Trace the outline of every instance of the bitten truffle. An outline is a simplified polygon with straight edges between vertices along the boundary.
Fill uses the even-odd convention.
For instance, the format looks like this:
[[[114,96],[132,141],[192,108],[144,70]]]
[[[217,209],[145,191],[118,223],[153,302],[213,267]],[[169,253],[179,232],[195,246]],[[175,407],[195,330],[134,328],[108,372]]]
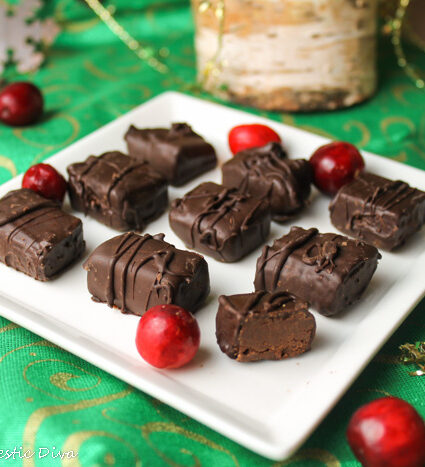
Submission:
[[[321,234],[314,228],[306,230],[299,227],[293,227],[290,232],[274,242],[272,246],[266,246],[258,260],[254,284],[256,290],[266,290],[270,292],[282,290],[294,293],[302,299],[308,301],[311,306],[324,315],[330,316],[340,312],[359,299],[371,280],[381,256],[376,248],[362,242],[358,242],[338,234],[330,233]]]
[[[341,232],[362,240],[384,250],[392,250],[402,245],[415,233],[420,230],[425,222],[425,193],[415,188],[411,188],[408,184],[398,180],[394,181],[369,173],[362,173],[350,183],[343,186],[338,192],[329,207],[332,223]]]
[[[265,241],[269,232],[271,219],[268,201],[255,198],[248,194],[243,194],[235,189],[230,189],[211,182],[207,182],[200,185],[185,195],[182,199],[178,199],[173,202],[169,215],[170,225],[173,230],[183,241],[187,246],[223,262],[232,262],[237,261],[257,247]]]
[[[313,171],[309,162],[303,159],[293,160],[288,159],[285,151],[279,143],[270,143],[262,147],[245,150],[238,153],[223,165],[222,169],[223,177],[223,185],[237,188],[256,197],[269,199],[273,220],[283,222],[289,219],[302,210],[305,206],[311,191],[311,184],[313,180]]]
[[[231,358],[241,362],[249,362],[261,360],[278,360],[296,356],[305,352],[311,348],[311,344],[315,335],[316,325],[314,316],[309,312],[307,303],[286,292],[267,293],[261,290],[254,293],[226,296],[220,296],[219,301],[219,308],[216,318],[216,334],[218,344],[221,350]]]
[[[28,189],[20,189],[10,192],[0,199],[0,261],[13,268],[41,281],[50,280],[81,255],[85,247],[81,220],[62,211],[57,202],[47,199]]]
[[[102,223],[119,231],[134,230],[143,230],[148,222],[158,217],[166,209],[168,202],[168,190],[166,180],[148,164],[143,162],[138,162],[119,152],[108,152],[98,157],[90,156],[85,162],[72,164],[68,167],[69,179],[69,190],[72,206],[75,210],[84,212]]]
[[[208,266],[203,257],[195,253],[177,249],[172,245],[164,241],[162,234],[152,236],[148,234],[141,236],[134,233],[126,233],[108,240],[97,247],[84,264],[84,268],[87,272],[88,289],[95,301],[106,303],[111,307],[117,307],[124,313],[140,315],[155,305],[172,304],[180,306],[193,313],[202,305],[209,293],[210,286]]]
[[[140,161],[147,161],[160,173],[166,178],[171,185],[180,186],[200,175],[216,167],[217,160],[214,148],[199,135],[193,131],[191,127],[185,123],[174,123],[170,129],[159,128],[155,129],[139,129],[131,125],[125,136],[130,156]]]

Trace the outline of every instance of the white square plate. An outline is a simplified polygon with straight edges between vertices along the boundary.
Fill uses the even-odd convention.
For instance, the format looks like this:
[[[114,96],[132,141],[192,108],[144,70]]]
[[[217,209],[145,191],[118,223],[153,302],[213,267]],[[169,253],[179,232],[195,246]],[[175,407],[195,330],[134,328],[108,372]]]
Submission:
[[[315,313],[317,321],[317,335],[311,351],[299,357],[283,361],[242,364],[230,359],[219,350],[215,338],[215,318],[218,295],[252,292],[256,258],[260,255],[261,247],[237,264],[222,264],[208,257],[212,288],[208,303],[197,313],[202,335],[200,351],[191,364],[179,370],[169,371],[156,370],[142,361],[135,348],[134,339],[138,319],[91,301],[86,285],[86,275],[81,266],[84,258],[51,283],[41,283],[0,264],[0,314],[21,325],[194,418],[252,450],[269,458],[280,459],[288,457],[303,443],[381,346],[406,317],[425,292],[423,273],[425,266],[425,237],[423,231],[414,236],[407,245],[395,253],[384,253],[374,277],[360,302],[337,317],[327,318]],[[221,163],[231,156],[226,144],[228,131],[237,124],[259,122],[269,125],[281,135],[291,157],[308,157],[319,146],[328,142],[322,137],[249,114],[169,91],[155,98],[72,145],[51,158],[49,162],[64,173],[70,163],[83,160],[89,155],[115,149],[126,151],[123,137],[130,123],[142,127],[168,126],[173,122],[187,122],[215,146]],[[425,191],[425,172],[370,154],[364,154],[368,170],[392,178],[399,178]],[[335,231],[329,220],[328,207],[329,199],[315,192],[310,206],[292,223],[307,228],[314,226],[323,232]],[[118,233],[91,219],[83,217],[87,249],[85,257],[99,244]],[[179,248],[184,248],[183,243],[172,233],[166,214],[148,226],[148,233],[166,233],[165,239]],[[170,188],[170,200],[182,195],[203,181],[212,180],[220,183],[222,173],[217,169],[178,189]],[[268,242],[288,232],[290,225],[273,224]],[[0,187],[0,196],[20,186],[21,176]]]

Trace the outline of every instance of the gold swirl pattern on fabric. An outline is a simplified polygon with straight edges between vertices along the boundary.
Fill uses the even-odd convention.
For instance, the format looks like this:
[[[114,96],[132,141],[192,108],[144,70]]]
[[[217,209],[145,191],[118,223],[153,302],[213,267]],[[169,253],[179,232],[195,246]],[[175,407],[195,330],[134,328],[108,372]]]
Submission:
[[[384,135],[390,142],[392,141],[388,131],[391,126],[397,124],[403,125],[407,127],[412,133],[415,132],[416,128],[415,123],[406,117],[398,116],[392,116],[384,119],[380,122],[380,127]]]
[[[58,22],[60,22],[64,31],[77,34],[85,31],[90,29],[94,27],[99,23],[100,23],[100,19],[96,17],[87,20],[77,21],[69,21],[66,14],[66,7],[68,2],[64,1],[61,1],[55,6],[54,15]]]
[[[35,132],[36,135],[39,136],[40,132],[47,132],[47,129],[42,129],[39,127],[35,126],[22,129],[20,128],[15,128],[13,131],[14,136],[20,140],[24,143],[34,147],[49,150],[54,150],[59,148],[65,146],[69,145],[77,136],[79,132],[80,128],[79,122],[72,116],[68,114],[61,113],[55,116],[55,120],[59,119],[63,119],[69,123],[72,131],[71,135],[66,138],[63,142],[51,144],[41,143],[33,141],[26,136],[28,133]]]
[[[341,464],[337,457],[327,450],[319,449],[311,448],[313,449],[302,449],[295,455],[286,461],[278,462],[272,465],[272,467],[282,467],[289,466],[293,463],[311,460],[318,461],[322,463],[327,467],[341,467]]]
[[[99,386],[101,382],[101,378],[79,366],[67,361],[58,359],[47,358],[34,361],[26,365],[23,371],[23,377],[27,384],[37,390],[51,397],[65,402],[73,400],[71,399],[60,396],[49,391],[32,382],[28,376],[28,371],[36,365],[41,365],[44,371],[46,370],[46,363],[54,363],[55,367],[59,363],[69,366],[74,370],[81,372],[84,376],[87,375],[96,379],[96,382],[86,387],[80,388],[73,387],[68,385],[68,382],[73,379],[81,378],[81,375],[62,371],[54,373],[49,376],[49,383],[55,387],[64,391],[75,392],[85,392],[94,389]],[[38,375],[38,369],[35,370]]]
[[[125,390],[97,398],[84,400],[74,403],[43,407],[36,410],[31,414],[25,426],[23,434],[23,450],[35,451],[35,440],[38,432],[41,426],[46,419],[53,416],[99,406],[113,401],[125,398],[134,391],[134,388],[128,386]],[[23,460],[23,467],[35,467],[35,462],[34,457]]]
[[[417,99],[417,94],[415,88],[408,84],[402,84],[391,87],[391,91],[396,100],[402,104],[410,107],[423,108],[423,102]],[[405,95],[409,95],[409,92],[413,100],[408,99]]]
[[[1,167],[9,171],[12,177],[15,177],[17,174],[17,170],[15,165],[13,161],[9,158],[5,156],[1,155],[0,156],[0,167]]]
[[[357,129],[360,134],[360,139],[356,141],[352,140],[352,143],[361,148],[365,147],[369,143],[371,139],[371,135],[370,131],[364,123],[356,120],[352,120],[345,123],[343,129],[348,133],[353,129]]]
[[[180,464],[176,463],[161,451],[158,447],[154,445],[149,436],[154,433],[172,433],[183,436],[188,439],[204,445],[212,449],[223,453],[230,457],[234,463],[235,467],[239,467],[240,464],[234,454],[222,446],[197,433],[185,429],[171,422],[150,422],[140,427],[142,435],[148,444],[156,453],[160,458],[174,467],[187,467]],[[191,456],[194,460],[197,459],[193,453],[185,449],[186,454]]]
[[[55,105],[58,107],[63,108],[72,103],[74,97],[76,92],[86,94],[88,93],[88,89],[79,84],[68,83],[64,83],[60,85],[56,84],[49,85],[44,87],[43,91],[45,96],[55,94]],[[66,91],[70,94],[65,95]]]
[[[99,68],[90,60],[84,60],[83,65],[84,69],[97,78],[103,80],[113,81],[117,81],[120,79],[119,78],[116,74],[108,73],[104,71]]]
[[[136,449],[136,448],[127,441],[115,434],[106,431],[96,430],[88,431],[81,431],[71,434],[65,441],[61,452],[66,452],[73,451],[74,453],[79,452],[83,444],[93,438],[98,437],[104,437],[112,439],[120,443],[133,453],[134,462],[131,465],[135,467],[142,467],[142,462]],[[78,467],[82,465],[77,458],[70,459],[65,457],[62,461],[62,467]],[[109,453],[105,460],[108,465],[112,465],[115,463],[110,461],[114,459],[113,454]]]
[[[108,409],[102,409],[102,415],[108,420],[118,424],[133,428],[140,431],[143,437],[147,443],[162,460],[173,467],[187,467],[172,460],[151,441],[150,436],[154,433],[171,433],[182,436],[187,439],[194,441],[216,451],[220,452],[228,456],[233,462],[235,467],[239,467],[239,463],[234,454],[222,446],[199,434],[185,429],[182,427],[172,422],[152,422],[142,425],[132,423],[115,418],[108,414]],[[184,453],[191,457],[195,463],[194,465],[201,465],[200,461],[195,454],[185,448]],[[181,448],[179,452],[184,452]]]
[[[0,334],[20,327],[16,324],[11,322],[11,323],[8,324],[0,328]]]
[[[14,353],[20,350],[35,346],[50,347],[59,348],[59,347],[52,343],[45,340],[42,340],[38,341],[23,345],[9,351],[0,357],[0,365],[4,359]]]
[[[43,143],[30,139],[32,134],[36,137],[51,135],[47,128],[40,125],[23,129],[19,128],[15,128],[13,131],[13,135],[18,139],[27,145],[37,148],[42,149],[34,158],[31,163],[31,165],[36,163],[44,157],[48,153],[62,148],[69,145],[71,143],[78,137],[80,130],[80,124],[76,118],[68,114],[62,113],[56,115],[54,120],[57,124],[58,119],[62,119],[68,123],[70,127],[70,134],[63,141],[51,143]]]
[[[142,84],[138,84],[134,83],[133,84],[129,84],[127,87],[127,89],[133,89],[137,90],[142,91],[143,98],[147,99],[148,98],[152,95],[152,90],[148,87]]]
[[[407,117],[397,116],[392,116],[381,120],[380,127],[385,139],[390,145],[390,146],[395,148],[400,147],[400,141],[408,138],[416,133],[416,126],[414,122]],[[408,158],[408,154],[404,149],[393,155],[391,155],[391,158],[400,162],[406,162]],[[404,129],[397,132],[393,129],[398,127]],[[405,147],[409,145],[405,143]]]

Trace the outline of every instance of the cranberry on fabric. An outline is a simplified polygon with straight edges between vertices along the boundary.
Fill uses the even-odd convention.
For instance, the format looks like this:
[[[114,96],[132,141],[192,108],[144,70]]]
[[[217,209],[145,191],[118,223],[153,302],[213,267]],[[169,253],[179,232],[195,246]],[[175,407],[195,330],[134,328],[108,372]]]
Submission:
[[[149,309],[140,319],[136,335],[136,346],[138,351],[144,360],[153,366],[159,368],[178,368],[186,364],[192,360],[198,350],[200,342],[200,330],[197,322],[193,315],[181,307],[174,305],[158,305]]]
[[[366,467],[425,467],[425,423],[416,410],[409,404],[403,400],[393,397],[385,397],[373,401],[359,408],[352,417],[349,423],[347,431],[347,438],[350,446],[359,461]]]
[[[43,97],[38,87],[28,82],[16,82],[7,86],[0,91],[0,121],[8,125],[15,126],[22,126],[32,124],[42,116],[43,112],[44,102]]]
[[[229,146],[233,154],[235,154],[243,150],[255,147],[260,147],[272,142],[281,142],[280,136],[268,126],[260,124],[245,124],[243,125],[236,126],[230,130],[228,137]]]
[[[24,175],[22,182],[22,187],[30,189],[38,193],[46,198],[62,202],[66,192],[67,184],[63,176],[54,168],[51,165],[40,163],[29,168]]]
[[[317,149],[313,154],[310,159],[314,172],[314,183],[319,190],[329,195],[334,195],[342,186],[351,181],[364,169],[365,165],[363,158],[357,148],[352,144],[345,142],[332,142]]]

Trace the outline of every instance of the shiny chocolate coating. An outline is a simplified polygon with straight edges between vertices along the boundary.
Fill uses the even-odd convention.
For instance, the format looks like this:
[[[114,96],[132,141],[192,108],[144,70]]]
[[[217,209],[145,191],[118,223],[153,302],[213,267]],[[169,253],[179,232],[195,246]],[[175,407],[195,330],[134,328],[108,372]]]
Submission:
[[[241,362],[249,362],[263,360],[279,360],[299,355],[309,350],[315,335],[316,327],[315,318],[308,310],[308,304],[292,294],[280,291],[273,293],[263,291],[252,293],[219,297],[219,308],[216,317],[216,335],[218,344],[221,350],[231,358]]]
[[[149,129],[139,129],[131,125],[124,138],[126,139],[129,155],[137,160],[148,162],[160,173],[164,176],[171,185],[180,186],[202,174],[216,167],[217,160],[214,148],[199,135],[192,130],[190,126],[185,123],[174,123],[170,129],[161,128]]]
[[[311,184],[313,180],[313,171],[309,161],[302,159],[290,160],[281,144],[277,143],[270,143],[262,147],[245,150],[238,153],[223,165],[222,169],[223,177],[223,185],[237,188],[256,197],[269,199],[273,220],[280,222],[286,221],[302,210],[306,205],[311,189]]]
[[[351,236],[362,240],[384,250],[392,250],[402,245],[415,233],[420,230],[425,222],[425,193],[399,180],[393,181],[371,173],[360,173],[356,179],[341,188],[329,206],[332,224],[340,231]]]
[[[182,239],[186,246],[224,262],[232,262],[237,261],[264,242],[265,242],[270,228],[270,213],[268,201],[255,198],[248,194],[244,194],[235,189],[228,188],[211,182],[207,182],[200,185],[188,193],[184,197],[173,202],[169,215],[170,226],[177,235]]]
[[[0,261],[13,268],[41,281],[46,281],[53,278],[82,254],[85,247],[81,220],[76,217],[64,212],[56,201],[49,200],[28,189],[20,189],[10,192],[0,199]]]
[[[75,210],[84,212],[102,223],[119,231],[134,230],[140,231],[144,229],[148,222],[156,218],[165,211],[168,203],[168,188],[165,179],[148,164],[143,162],[137,162],[133,159],[117,151],[106,153],[98,157],[91,156],[84,162],[71,164],[67,169],[69,174],[69,192],[72,206]]]
[[[258,259],[254,284],[256,290],[265,290],[271,292],[281,290],[294,293],[302,299],[308,301],[310,305],[322,314],[328,316],[337,314],[359,299],[368,285],[377,267],[378,261],[381,256],[376,248],[365,243],[352,240],[344,236],[332,233],[321,234],[314,228],[306,230],[299,227],[292,227],[289,233],[274,242],[272,246],[265,246],[261,255]]]
[[[164,304],[172,304],[180,306],[191,312],[195,311],[202,305],[209,293],[210,287],[208,266],[203,257],[195,253],[177,249],[172,245],[164,241],[162,234],[152,236],[148,234],[141,236],[134,233],[127,233],[112,238],[103,243],[96,248],[84,264],[84,268],[87,272],[88,289],[95,301],[106,303],[111,307],[117,307],[124,313],[141,315],[151,307]]]

